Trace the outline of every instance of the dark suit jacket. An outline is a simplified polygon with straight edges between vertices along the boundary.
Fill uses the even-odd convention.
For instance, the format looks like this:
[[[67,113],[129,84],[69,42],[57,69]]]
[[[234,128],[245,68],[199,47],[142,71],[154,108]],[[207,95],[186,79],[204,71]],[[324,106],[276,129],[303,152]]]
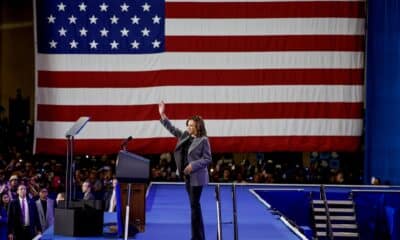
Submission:
[[[23,222],[20,203],[19,198],[18,198],[11,201],[9,206],[8,213],[8,234],[13,233],[14,235],[22,232]],[[37,231],[42,231],[40,222],[35,202],[32,200],[27,198],[29,210],[29,214],[30,228],[31,236],[35,236],[37,233]]]
[[[207,136],[200,137],[194,138],[188,150],[188,154],[187,158],[188,162],[192,167],[192,171],[190,175],[190,182],[191,186],[202,186],[208,184],[209,178],[207,166],[212,162],[210,145]],[[173,135],[178,138],[178,141],[174,152],[174,156],[179,174],[181,174],[182,168],[182,146],[190,137],[188,131],[182,131],[178,128],[174,127],[168,119],[163,119],[165,120],[161,120],[162,125]]]
[[[83,195],[83,200],[95,200],[95,196],[90,192],[86,193]]]

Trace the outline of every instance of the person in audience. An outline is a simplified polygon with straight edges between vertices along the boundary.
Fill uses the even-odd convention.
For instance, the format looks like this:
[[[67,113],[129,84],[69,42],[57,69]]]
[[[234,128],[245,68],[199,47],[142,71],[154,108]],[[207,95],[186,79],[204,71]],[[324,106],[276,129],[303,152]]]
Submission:
[[[33,201],[28,198],[27,194],[27,190],[26,186],[21,184],[17,189],[18,198],[11,201],[8,212],[8,240],[30,240],[36,236],[37,234],[41,234],[42,231],[37,211],[36,205]]]
[[[9,204],[11,200],[9,196],[8,192],[2,192],[0,195],[0,208],[2,208],[6,209],[7,212],[8,210]]]
[[[105,211],[112,212],[114,212],[116,209],[116,190],[117,182],[118,182],[116,178],[115,177],[112,181],[112,185],[109,190],[105,193],[104,197],[105,203]]]
[[[334,182],[332,183],[337,184],[341,184],[345,183],[344,175],[342,171],[340,171],[340,170],[336,172],[334,176]]]
[[[28,179],[29,183],[27,184],[28,188],[28,193],[31,198],[37,199],[38,195],[39,197],[40,187],[38,182],[38,176],[36,175]]]
[[[98,178],[98,174],[97,170],[93,168],[94,169],[90,170],[88,179],[87,179],[90,183],[91,188],[91,192],[97,200],[98,199],[102,199],[103,197],[103,182]]]
[[[380,185],[381,183],[380,184],[380,179],[374,176],[372,176],[371,179],[371,184],[374,185]]]
[[[246,183],[246,182],[243,178],[243,176],[241,172],[238,172],[236,175],[236,180],[233,182],[238,183]]]
[[[64,201],[65,201],[65,193],[63,192],[61,192],[57,194],[56,199],[56,205],[59,206],[60,206],[61,202]]]
[[[87,179],[82,185],[83,200],[95,200],[95,198],[91,191],[92,187],[90,182]]]
[[[13,200],[17,198],[18,194],[17,195],[17,190],[19,183],[19,179],[17,175],[12,175],[9,180],[9,192],[11,200]]]
[[[232,181],[231,176],[231,172],[229,168],[225,168],[223,171],[223,176],[220,180],[220,182],[230,182]]]
[[[44,231],[50,226],[54,224],[54,200],[48,198],[48,192],[47,188],[42,188],[39,192],[39,198],[36,202],[36,206],[37,208],[42,231]]]
[[[8,228],[7,224],[8,222],[8,218],[7,214],[9,202],[10,202],[10,198],[8,194],[8,192],[2,192],[0,195],[0,238],[2,240],[6,240],[8,237]]]
[[[105,186],[109,184],[109,183],[113,181],[113,177],[112,170],[110,166],[104,166],[101,170],[101,175],[100,173],[101,177],[100,180],[102,181],[102,185]]]
[[[201,209],[200,200],[203,186],[208,184],[209,176],[207,166],[212,163],[211,150],[205,127],[204,120],[199,116],[193,116],[186,121],[187,130],[183,131],[173,126],[165,114],[165,105],[163,101],[159,105],[159,112],[161,119],[161,124],[173,135],[178,138],[178,140],[174,154],[178,173],[183,177],[190,202],[191,210],[191,230],[192,240],[205,240],[204,227]]]
[[[4,169],[1,169],[0,167],[0,193],[4,192],[4,191],[7,187],[7,192],[8,190],[7,182],[5,177],[5,173]]]

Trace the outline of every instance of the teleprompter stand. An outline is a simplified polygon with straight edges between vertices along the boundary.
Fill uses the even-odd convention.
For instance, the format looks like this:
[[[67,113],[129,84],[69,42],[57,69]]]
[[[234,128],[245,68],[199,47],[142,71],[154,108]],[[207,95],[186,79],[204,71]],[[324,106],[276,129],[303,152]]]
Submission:
[[[66,133],[67,143],[65,189],[65,201],[59,203],[55,211],[54,233],[57,235],[76,236],[93,236],[102,235],[103,229],[103,213],[102,202],[94,200],[92,201],[73,201],[72,195],[73,193],[73,175],[75,170],[74,157],[74,139],[88,122],[90,118],[88,117],[80,117]]]

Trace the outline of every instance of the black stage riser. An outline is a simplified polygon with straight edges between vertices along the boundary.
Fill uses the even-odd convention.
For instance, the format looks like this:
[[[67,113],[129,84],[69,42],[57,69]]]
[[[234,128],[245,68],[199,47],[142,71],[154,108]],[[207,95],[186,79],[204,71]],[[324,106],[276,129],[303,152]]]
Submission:
[[[95,209],[89,208],[80,208],[72,209],[56,208],[55,213],[54,234],[58,235],[71,236],[98,236],[103,234],[103,226],[104,214],[102,210]]]

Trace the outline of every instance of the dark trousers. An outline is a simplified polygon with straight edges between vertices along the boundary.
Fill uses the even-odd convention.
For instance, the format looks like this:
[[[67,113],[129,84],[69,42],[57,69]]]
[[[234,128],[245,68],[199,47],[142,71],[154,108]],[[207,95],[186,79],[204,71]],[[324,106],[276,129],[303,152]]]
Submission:
[[[205,240],[204,227],[202,214],[200,202],[200,199],[202,191],[203,186],[191,186],[190,183],[190,177],[187,177],[185,180],[186,189],[189,197],[191,210],[191,232],[192,236],[191,240]]]
[[[28,227],[22,227],[20,231],[16,231],[14,240],[30,240],[34,237],[31,232],[31,229]]]

